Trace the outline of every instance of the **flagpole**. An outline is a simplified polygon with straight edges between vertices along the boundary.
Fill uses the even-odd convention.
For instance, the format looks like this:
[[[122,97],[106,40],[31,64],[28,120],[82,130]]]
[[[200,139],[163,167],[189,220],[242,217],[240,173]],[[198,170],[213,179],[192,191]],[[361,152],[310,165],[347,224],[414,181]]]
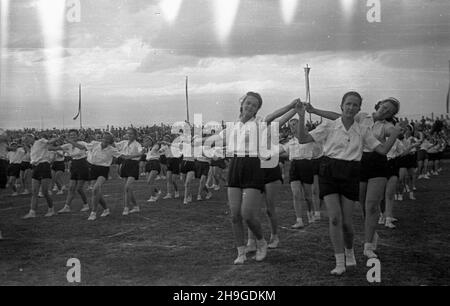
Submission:
[[[82,116],[81,101],[81,84],[79,84],[79,111],[80,125],[80,129],[82,129]]]
[[[306,101],[304,101],[308,104],[310,104],[310,87],[309,74],[311,69],[307,64],[305,68],[304,67],[305,73],[305,79],[306,97]],[[309,114],[310,122],[312,122],[312,117],[311,113]]]
[[[449,61],[449,86],[447,95],[446,108],[446,113],[449,114],[450,112],[450,59]]]
[[[187,120],[188,124],[190,122],[189,119],[189,106],[188,89],[188,76],[186,76],[185,92],[186,98],[186,108],[187,116]]]

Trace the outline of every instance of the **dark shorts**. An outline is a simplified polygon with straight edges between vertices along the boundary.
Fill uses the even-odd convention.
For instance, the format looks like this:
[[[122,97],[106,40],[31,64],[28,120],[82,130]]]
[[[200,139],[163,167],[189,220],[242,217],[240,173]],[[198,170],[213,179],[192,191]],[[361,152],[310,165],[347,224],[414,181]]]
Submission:
[[[180,172],[183,174],[187,174],[189,172],[195,172],[196,170],[196,166],[194,161],[183,160],[180,165]]]
[[[41,163],[35,166],[33,166],[32,173],[32,179],[38,180],[40,181],[44,179],[51,179],[51,168],[50,163],[44,162],[46,163]]]
[[[29,169],[32,169],[32,167],[30,163],[31,162],[22,162],[21,165],[21,171],[25,171]]]
[[[406,159],[406,168],[411,169],[416,168],[418,167],[417,162],[417,151],[416,153],[410,154],[407,155],[405,161]]]
[[[409,163],[408,156],[409,155],[405,155],[405,156],[398,157],[397,160],[398,165],[397,163],[397,165],[399,169],[402,168],[408,168]]]
[[[157,171],[158,175],[161,171],[160,161],[158,160],[148,160],[146,163],[145,167],[145,171],[146,173],[150,173],[152,171]]]
[[[319,175],[319,171],[321,158],[316,158],[318,159],[312,159],[313,171],[313,175]]]
[[[120,177],[125,178],[132,177],[136,180],[140,179],[139,178],[139,161],[133,160],[123,160],[120,171]]]
[[[146,162],[146,154],[142,154],[140,160],[140,162]]]
[[[419,150],[417,154],[417,161],[423,161],[427,159],[428,159],[428,153],[424,150]]]
[[[283,164],[285,164],[289,159],[289,158],[284,156],[280,156],[279,158],[279,162]]]
[[[106,179],[107,180],[109,176],[109,171],[110,167],[94,165],[91,165],[90,170],[90,180],[96,180],[100,177],[102,177]]]
[[[70,170],[71,175],[70,180],[74,180],[78,181],[80,180],[85,181],[89,181],[90,179],[89,169],[89,165],[86,158],[82,158],[84,159],[72,160]]]
[[[228,187],[235,188],[247,189],[248,188],[257,189],[264,193],[264,172],[261,166],[261,160],[257,157],[235,157],[230,160],[228,176]]]
[[[161,155],[159,161],[160,159],[160,163],[163,165],[167,165],[167,159],[165,155]]]
[[[51,169],[56,172],[58,171],[62,171],[63,173],[65,170],[65,162],[63,161],[54,161],[52,164]]]
[[[13,177],[20,178],[20,165],[22,164],[9,164],[7,172],[7,176],[9,177]]]
[[[283,182],[281,169],[279,165],[275,166],[277,167],[271,168],[263,168],[264,176],[264,184],[267,184],[272,183],[277,181],[281,181],[282,184]]]
[[[428,153],[429,159],[430,161],[434,161],[440,159],[438,158],[439,154],[440,153]]]
[[[225,159],[219,159],[217,160],[212,160],[211,163],[211,167],[218,167],[222,169],[225,169],[226,168]]]
[[[392,177],[399,177],[399,166],[400,160],[399,158],[396,158],[388,160],[387,165],[387,177],[388,179]]]
[[[353,161],[348,161],[326,158],[322,158],[320,163],[319,176],[319,182],[320,198],[323,199],[326,195],[336,194],[343,195],[348,199],[354,201],[359,201],[359,185],[360,163]]]
[[[302,159],[304,160],[292,160],[291,163],[289,173],[289,182],[300,181],[301,183],[308,184],[313,184],[314,173],[313,170],[313,162],[312,160],[308,160]]]
[[[361,160],[360,169],[360,182],[368,182],[369,179],[381,177],[386,178],[388,177],[387,164],[387,156],[379,154],[375,152],[364,152]]]
[[[200,161],[196,161],[195,166],[195,177],[199,179],[201,176],[205,176],[207,177],[209,172],[210,166],[211,165],[207,162]]]
[[[171,174],[179,175],[180,171],[180,159],[178,158],[167,158],[167,171],[171,171],[173,173]]]
[[[5,189],[7,182],[7,177],[8,161],[4,159],[0,159],[0,189]]]

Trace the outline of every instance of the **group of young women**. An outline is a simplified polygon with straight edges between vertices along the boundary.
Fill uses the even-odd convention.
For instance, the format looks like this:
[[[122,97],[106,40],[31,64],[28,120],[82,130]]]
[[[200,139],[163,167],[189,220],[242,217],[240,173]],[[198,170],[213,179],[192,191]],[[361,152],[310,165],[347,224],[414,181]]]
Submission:
[[[281,147],[275,154],[288,154],[291,164],[289,177],[293,195],[297,221],[293,228],[303,227],[300,202],[306,203],[309,213],[307,219],[311,222],[320,217],[320,204],[320,199],[324,201],[328,212],[330,236],[334,249],[336,266],[330,273],[338,276],[346,272],[346,267],[356,266],[356,261],[353,246],[354,235],[353,224],[353,210],[355,202],[360,202],[364,216],[364,256],[371,258],[377,257],[376,250],[379,236],[376,232],[377,223],[384,217],[386,226],[392,228],[395,220],[392,215],[392,207],[395,194],[403,194],[405,187],[413,200],[414,184],[410,189],[408,184],[415,165],[415,150],[424,143],[411,135],[412,128],[395,123],[395,115],[399,112],[400,102],[393,97],[380,101],[372,114],[360,113],[363,98],[356,92],[347,92],[341,100],[341,114],[317,109],[298,100],[264,118],[256,115],[262,104],[262,99],[258,94],[250,92],[242,99],[239,117],[239,124],[217,136],[223,140],[225,133],[229,135],[228,141],[233,139],[235,133],[246,135],[251,128],[261,122],[269,124],[279,117],[281,125],[298,113],[299,119],[291,119],[290,126],[296,137]],[[261,167],[261,156],[251,154],[248,150],[250,139],[241,137],[233,148],[228,177],[228,201],[232,215],[232,221],[238,255],[234,263],[241,264],[247,261],[247,252],[256,251],[255,260],[262,261],[267,254],[267,249],[278,245],[279,239],[276,233],[276,215],[271,194],[278,189],[273,183],[282,180],[280,167],[268,168]],[[270,245],[265,242],[258,216],[262,196],[265,200],[272,231]],[[305,129],[305,110],[330,120],[311,131]],[[248,227],[248,242],[245,246],[244,224]],[[380,206],[383,212],[382,218],[378,218]],[[439,149],[447,144],[441,140]]]
[[[347,92],[340,103],[341,113],[320,110],[297,99],[263,118],[257,115],[263,102],[259,93],[249,92],[241,99],[238,120],[233,126],[207,137],[213,145],[213,154],[206,154],[205,138],[195,137],[182,140],[177,151],[167,135],[162,142],[157,142],[150,137],[145,137],[142,146],[137,140],[137,130],[128,128],[126,140],[115,142],[111,134],[105,133],[102,138],[89,143],[79,140],[78,130],[71,130],[67,138],[37,139],[30,133],[23,138],[25,150],[11,144],[9,157],[11,183],[18,173],[32,170],[31,209],[24,219],[35,218],[39,191],[47,201],[48,207],[47,217],[54,215],[53,201],[48,191],[53,176],[58,191],[63,191],[60,176],[64,169],[64,156],[70,156],[70,180],[65,206],[57,213],[70,213],[72,200],[78,193],[83,203],[82,211],[91,211],[88,220],[96,220],[99,203],[103,208],[101,218],[110,214],[101,189],[110,176],[110,168],[114,160],[120,160],[119,173],[124,182],[123,197],[123,215],[141,212],[134,194],[134,186],[144,168],[150,193],[149,203],[158,201],[163,193],[155,185],[163,169],[167,182],[165,199],[179,198],[179,176],[184,185],[183,203],[187,205],[193,201],[192,184],[195,178],[200,180],[196,200],[211,199],[213,189],[219,189],[221,182],[225,183],[222,172],[225,167],[225,155],[229,157],[228,176],[226,181],[228,202],[231,213],[233,231],[238,254],[233,263],[244,264],[249,253],[255,252],[255,261],[264,261],[269,248],[278,248],[279,241],[276,202],[284,177],[278,159],[290,159],[289,179],[296,219],[293,229],[303,228],[303,208],[307,208],[308,224],[320,220],[321,202],[325,203],[329,220],[329,231],[337,264],[330,274],[342,275],[348,267],[356,265],[354,250],[353,210],[355,202],[360,203],[364,216],[364,255],[368,258],[376,257],[378,235],[375,230],[378,223],[394,228],[393,204],[395,200],[401,200],[405,190],[413,200],[417,166],[419,179],[435,175],[441,170],[439,159],[447,144],[443,137],[427,135],[408,126],[395,123],[395,115],[399,112],[400,102],[393,97],[380,101],[372,114],[360,113],[363,98],[356,92]],[[305,111],[328,119],[311,131],[305,128]],[[259,215],[264,202],[270,224],[271,234],[269,242],[265,240]],[[278,140],[278,127],[288,123],[294,137],[281,145]],[[90,204],[84,190],[87,181],[94,182]],[[201,155],[192,155],[197,150]],[[269,148],[263,150],[262,143]],[[145,159],[145,166],[139,165]]]

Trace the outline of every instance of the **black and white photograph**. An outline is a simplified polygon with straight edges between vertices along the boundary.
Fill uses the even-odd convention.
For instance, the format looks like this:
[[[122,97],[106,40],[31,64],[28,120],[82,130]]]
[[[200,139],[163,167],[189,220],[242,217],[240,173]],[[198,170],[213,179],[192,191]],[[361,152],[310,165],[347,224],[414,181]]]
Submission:
[[[281,288],[311,286],[450,286],[450,1],[441,0],[0,0],[0,286],[152,286],[167,291],[151,291],[168,303],[286,302]]]

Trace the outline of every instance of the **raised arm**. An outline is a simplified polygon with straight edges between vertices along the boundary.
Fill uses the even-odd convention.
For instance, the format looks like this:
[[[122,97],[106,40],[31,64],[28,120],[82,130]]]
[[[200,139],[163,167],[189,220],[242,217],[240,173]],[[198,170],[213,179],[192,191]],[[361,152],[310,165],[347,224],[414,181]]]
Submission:
[[[383,144],[378,145],[375,149],[376,152],[382,155],[386,155],[390,150],[394,144],[401,132],[401,128],[399,124],[397,124],[388,131],[390,135],[387,141]]]
[[[330,111],[327,111],[314,108],[311,104],[307,103],[305,106],[307,112],[330,120],[335,120],[341,117],[341,114]]]
[[[294,109],[295,105],[297,104],[298,100],[294,100],[289,104],[277,110],[270,114],[265,118],[265,122],[268,124],[269,124],[276,119],[284,115],[291,110]]]
[[[286,114],[284,114],[279,120],[275,120],[279,122],[279,126],[281,127],[283,126],[291,119],[297,114],[297,112],[294,107],[294,109],[289,110]]]
[[[85,145],[81,144],[80,144],[77,142],[73,141],[69,139],[66,139],[66,142],[72,144],[72,146],[73,146],[81,150],[87,150],[87,147]]]
[[[305,106],[303,103],[299,102],[296,106],[296,110],[299,116],[299,121],[297,125],[297,132],[295,136],[296,136],[300,144],[305,144],[307,143],[314,142],[314,140],[307,130],[305,128]]]

